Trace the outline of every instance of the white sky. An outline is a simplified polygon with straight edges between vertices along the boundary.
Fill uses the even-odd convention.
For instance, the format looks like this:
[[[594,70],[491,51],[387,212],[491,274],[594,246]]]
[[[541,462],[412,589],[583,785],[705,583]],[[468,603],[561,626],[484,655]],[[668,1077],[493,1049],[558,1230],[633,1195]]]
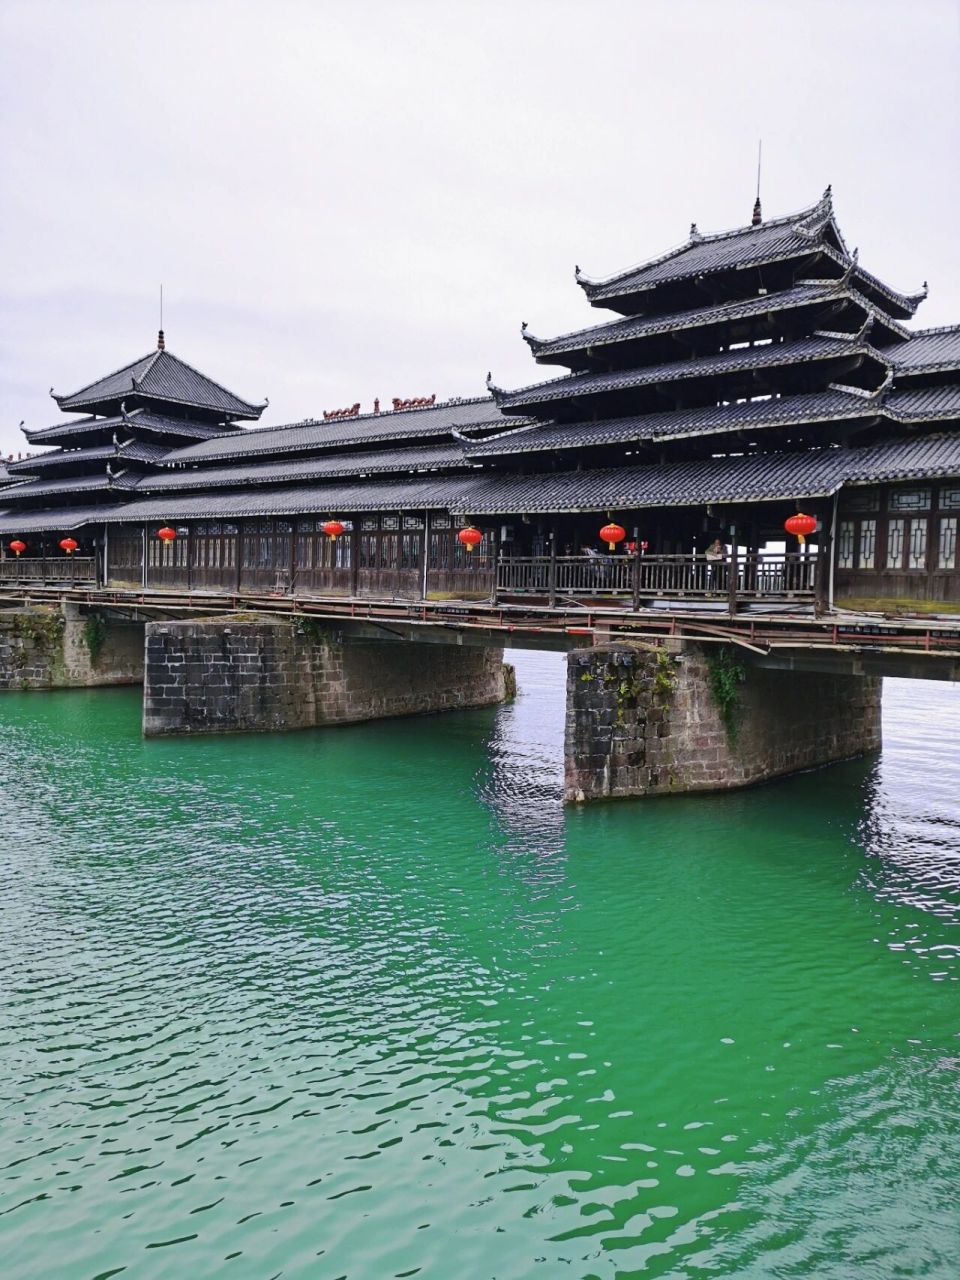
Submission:
[[[540,337],[601,320],[572,281],[575,262],[593,276],[615,272],[684,240],[693,219],[705,233],[748,222],[754,195],[757,137],[764,137],[763,212],[771,217],[812,203],[832,181],[840,226],[865,265],[899,289],[931,285],[916,322],[926,326],[960,321],[960,127],[960,24],[955,0],[354,0],[192,0],[0,0],[0,451],[25,449],[17,423],[39,428],[62,418],[46,389],[69,392],[154,348],[162,280],[168,348],[249,400],[271,399],[263,423],[286,422],[375,397],[480,394],[487,369],[505,387],[542,379],[519,335],[521,319]]]

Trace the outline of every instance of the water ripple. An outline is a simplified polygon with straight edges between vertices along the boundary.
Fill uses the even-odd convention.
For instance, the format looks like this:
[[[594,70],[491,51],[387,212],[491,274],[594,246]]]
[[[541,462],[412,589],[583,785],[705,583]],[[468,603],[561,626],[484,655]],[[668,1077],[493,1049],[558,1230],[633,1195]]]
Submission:
[[[950,755],[956,690],[888,682],[883,756],[745,793],[564,812],[560,806],[562,681],[558,658],[517,653],[523,696],[503,709],[281,737],[145,743],[138,735],[138,701],[129,691],[10,696],[0,706],[0,747],[22,765],[0,798],[0,1236],[6,1273],[23,1280],[103,1280],[109,1277],[446,1277],[811,1276],[946,1276],[960,1248],[955,1202],[960,1073],[955,987],[960,953],[959,767]]]

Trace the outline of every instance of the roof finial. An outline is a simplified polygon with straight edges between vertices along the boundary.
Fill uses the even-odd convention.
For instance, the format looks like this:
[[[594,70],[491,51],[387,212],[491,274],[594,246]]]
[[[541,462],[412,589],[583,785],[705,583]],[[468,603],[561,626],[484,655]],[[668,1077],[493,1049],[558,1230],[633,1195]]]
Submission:
[[[157,350],[162,352],[165,348],[165,342],[163,324],[163,286],[161,282],[160,286],[159,327],[157,345]]]
[[[760,225],[762,221],[762,211],[760,195],[762,152],[762,138],[758,140],[758,156],[756,197],[752,215],[751,225],[756,226]]]
[[[158,332],[157,347],[157,351],[165,351],[165,342],[164,331],[161,327]]]

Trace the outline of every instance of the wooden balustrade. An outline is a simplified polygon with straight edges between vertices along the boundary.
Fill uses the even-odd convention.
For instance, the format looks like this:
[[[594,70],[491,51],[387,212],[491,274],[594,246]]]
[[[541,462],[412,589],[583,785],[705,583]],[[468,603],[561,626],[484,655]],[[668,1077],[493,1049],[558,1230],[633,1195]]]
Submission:
[[[725,561],[709,561],[703,556],[657,556],[599,555],[555,557],[513,557],[501,559],[498,566],[497,591],[503,595],[538,595],[548,597],[594,597],[635,595],[641,599],[659,597],[726,597],[730,594],[732,565]],[[735,596],[744,599],[814,599],[816,584],[816,555],[757,553],[737,556]]]
[[[28,558],[22,556],[18,558],[0,558],[0,583],[50,582],[57,583],[96,583],[96,561],[94,557],[88,557]]]

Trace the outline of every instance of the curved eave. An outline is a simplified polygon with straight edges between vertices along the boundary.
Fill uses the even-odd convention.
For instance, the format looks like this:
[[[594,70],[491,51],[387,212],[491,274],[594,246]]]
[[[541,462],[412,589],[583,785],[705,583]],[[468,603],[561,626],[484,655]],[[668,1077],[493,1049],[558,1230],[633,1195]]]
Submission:
[[[604,374],[576,374],[535,384],[509,392],[493,387],[493,393],[504,414],[518,413],[565,401],[574,401],[591,396],[699,380],[725,379],[759,370],[772,372],[813,364],[854,359],[869,359],[886,371],[889,366],[882,353],[868,344],[855,342],[845,343],[824,337],[813,351],[790,351],[788,344],[751,350],[702,359]]]
[[[53,397],[64,412],[84,411],[93,413],[100,412],[111,414],[118,412],[122,403],[145,402],[154,407],[170,405],[214,415],[225,422],[258,420],[267,405],[244,405],[243,410],[227,409],[222,406],[207,404],[194,400],[146,391],[140,388],[133,388],[127,392],[101,399],[77,401]]]
[[[870,318],[895,341],[909,339],[909,330],[888,316],[866,297],[838,280],[834,282],[799,282],[795,288],[759,297],[732,301],[718,306],[707,306],[655,319],[642,317],[621,319],[564,334],[552,339],[539,339],[524,331],[523,335],[538,364],[569,365],[564,356],[587,356],[594,350],[625,347],[674,334],[693,334],[774,315],[787,316],[802,310],[829,307],[833,304],[849,304],[860,311],[861,319]]]

